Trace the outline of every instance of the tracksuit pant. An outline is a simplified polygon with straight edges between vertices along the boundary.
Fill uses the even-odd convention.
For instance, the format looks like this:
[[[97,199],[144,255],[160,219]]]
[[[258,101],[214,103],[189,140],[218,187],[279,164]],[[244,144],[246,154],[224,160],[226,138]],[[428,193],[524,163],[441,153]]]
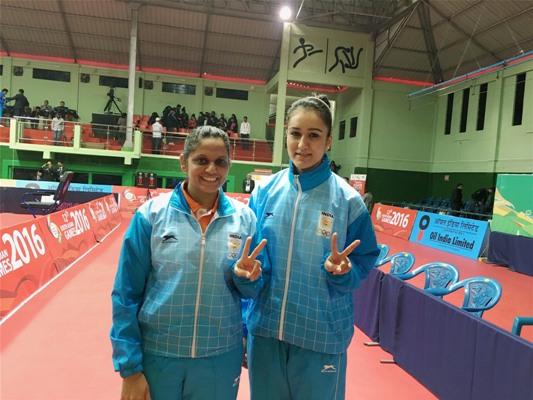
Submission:
[[[346,353],[338,354],[317,353],[273,338],[267,338],[248,334],[247,352],[250,381],[251,400],[343,400],[345,396],[345,383],[347,358]]]
[[[144,374],[148,382],[152,400],[236,400],[240,379],[243,350],[241,345],[236,348],[220,355],[202,358],[174,358],[143,354],[143,364]]]

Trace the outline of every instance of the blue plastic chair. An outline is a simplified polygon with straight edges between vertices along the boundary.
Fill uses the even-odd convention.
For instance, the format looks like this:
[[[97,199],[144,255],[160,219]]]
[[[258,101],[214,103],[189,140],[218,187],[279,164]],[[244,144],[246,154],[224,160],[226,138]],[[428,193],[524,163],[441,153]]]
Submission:
[[[421,273],[425,273],[425,281],[424,290],[429,293],[436,296],[441,297],[444,295],[449,293],[451,285],[455,284],[459,278],[459,272],[453,265],[442,262],[433,262],[421,266],[412,271],[404,274],[404,280],[413,278]]]
[[[518,336],[520,336],[522,328],[525,325],[533,325],[533,317],[525,317],[517,316],[514,321],[514,323],[512,329],[512,333]]]
[[[385,244],[379,244],[378,242],[378,247],[380,251],[380,252],[376,261],[375,265],[378,266],[382,265],[390,260],[387,257],[389,250],[389,246]]]
[[[391,265],[390,274],[400,279],[408,279],[410,269],[411,269],[415,262],[415,258],[414,255],[408,252],[401,252],[393,255],[390,259]]]
[[[483,312],[492,308],[498,303],[502,293],[502,289],[500,284],[496,280],[481,276],[468,278],[451,285],[448,292],[450,293],[464,287],[464,299],[462,309],[482,319]]]

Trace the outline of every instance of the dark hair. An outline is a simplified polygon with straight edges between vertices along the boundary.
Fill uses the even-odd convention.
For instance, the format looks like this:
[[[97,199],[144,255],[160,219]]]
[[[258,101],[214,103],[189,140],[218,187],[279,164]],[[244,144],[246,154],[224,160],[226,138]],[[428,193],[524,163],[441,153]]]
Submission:
[[[207,125],[195,129],[188,135],[185,141],[183,153],[182,153],[186,160],[189,157],[190,153],[194,151],[200,144],[202,140],[211,138],[215,139],[219,139],[223,140],[227,153],[229,159],[230,155],[230,143],[227,134],[222,130],[212,126]]]
[[[318,95],[314,96],[309,96],[298,100],[293,103],[288,110],[286,119],[289,120],[297,109],[302,108],[306,110],[312,110],[318,113],[320,117],[323,121],[328,129],[328,136],[332,135],[331,134],[332,128],[332,119],[331,106],[329,100],[326,95]]]

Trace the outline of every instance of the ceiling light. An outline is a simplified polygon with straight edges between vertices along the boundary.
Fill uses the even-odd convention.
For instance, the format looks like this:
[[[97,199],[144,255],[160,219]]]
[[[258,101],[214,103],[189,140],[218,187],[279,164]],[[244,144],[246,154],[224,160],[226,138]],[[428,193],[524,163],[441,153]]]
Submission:
[[[292,11],[289,6],[284,6],[280,9],[279,14],[279,16],[282,21],[287,21],[291,18],[292,14]]]

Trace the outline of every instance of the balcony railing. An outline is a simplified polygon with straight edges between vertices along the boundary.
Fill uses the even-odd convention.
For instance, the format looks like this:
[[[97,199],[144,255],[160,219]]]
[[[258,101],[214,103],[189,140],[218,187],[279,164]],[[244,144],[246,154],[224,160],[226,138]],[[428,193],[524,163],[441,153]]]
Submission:
[[[0,118],[0,142],[8,143],[11,148],[34,151],[120,157],[124,157],[126,164],[130,164],[132,158],[138,158],[142,155],[169,156],[177,157],[182,153],[186,137],[190,131],[186,130],[165,134],[160,150],[156,153],[152,147],[152,132],[136,130],[133,139],[133,148],[124,148],[126,133],[125,127],[113,125],[82,123],[65,121],[63,133],[56,138],[51,128],[52,120],[40,118],[18,117],[17,118]],[[250,139],[240,139],[233,134],[230,138],[232,160],[272,163],[272,155],[273,141]]]

